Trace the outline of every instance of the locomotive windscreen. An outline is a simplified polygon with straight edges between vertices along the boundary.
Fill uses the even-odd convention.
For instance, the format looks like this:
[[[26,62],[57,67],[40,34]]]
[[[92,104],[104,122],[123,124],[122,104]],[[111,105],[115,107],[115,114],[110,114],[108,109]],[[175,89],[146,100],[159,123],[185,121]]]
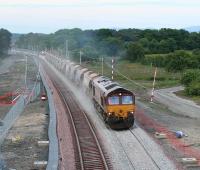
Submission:
[[[112,97],[108,97],[108,104],[111,105],[119,105],[119,96],[110,96]]]
[[[122,95],[118,96],[112,96],[108,97],[108,104],[111,105],[127,105],[134,104],[134,101],[133,96],[127,95]]]
[[[122,104],[133,104],[133,97],[131,96],[122,96]]]

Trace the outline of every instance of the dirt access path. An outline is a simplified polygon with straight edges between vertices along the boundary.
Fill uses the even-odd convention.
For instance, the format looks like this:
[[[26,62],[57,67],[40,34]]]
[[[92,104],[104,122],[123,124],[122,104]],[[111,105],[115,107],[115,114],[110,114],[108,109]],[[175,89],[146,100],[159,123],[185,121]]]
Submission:
[[[169,88],[165,89],[155,90],[155,94],[154,92],[155,99],[161,103],[165,104],[171,110],[177,114],[184,115],[182,116],[187,116],[192,118],[196,118],[200,119],[200,106],[195,103],[192,101],[185,99],[179,97],[175,95],[175,92],[185,89],[181,86],[178,87]]]

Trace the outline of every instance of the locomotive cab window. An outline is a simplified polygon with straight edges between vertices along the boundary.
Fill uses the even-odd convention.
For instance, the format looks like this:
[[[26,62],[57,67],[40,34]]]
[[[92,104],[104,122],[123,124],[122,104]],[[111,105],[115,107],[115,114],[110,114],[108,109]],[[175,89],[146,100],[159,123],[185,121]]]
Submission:
[[[133,104],[133,97],[131,96],[122,96],[122,104]]]
[[[108,97],[108,104],[111,105],[118,105],[119,103],[119,97],[117,96],[110,96],[112,97]]]

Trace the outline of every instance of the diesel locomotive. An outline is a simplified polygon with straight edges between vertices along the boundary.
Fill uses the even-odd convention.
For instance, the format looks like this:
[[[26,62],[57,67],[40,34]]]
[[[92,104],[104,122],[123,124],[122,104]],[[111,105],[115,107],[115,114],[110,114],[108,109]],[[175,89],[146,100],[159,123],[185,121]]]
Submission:
[[[47,61],[53,65],[69,79],[75,83],[78,86],[84,89],[85,93],[91,98],[97,111],[102,114],[103,119],[111,128],[116,129],[120,129],[129,128],[133,126],[135,117],[134,118],[135,110],[135,97],[133,93],[127,89],[124,88],[117,83],[104,76],[98,74],[82,66],[69,61],[64,59],[59,58],[46,52],[42,52],[41,54]]]

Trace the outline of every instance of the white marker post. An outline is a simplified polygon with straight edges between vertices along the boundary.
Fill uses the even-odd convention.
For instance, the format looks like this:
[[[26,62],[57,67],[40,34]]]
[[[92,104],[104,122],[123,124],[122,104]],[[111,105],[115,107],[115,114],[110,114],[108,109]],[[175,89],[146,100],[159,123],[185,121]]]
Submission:
[[[155,68],[154,77],[153,84],[151,96],[151,102],[150,100],[151,104],[153,102],[154,92],[155,82],[157,71],[157,67]]]
[[[66,57],[69,61],[69,57],[68,46],[68,40],[66,40],[66,45],[65,43],[66,47],[65,51],[66,55]]]
[[[80,66],[82,63],[82,51],[80,51]]]
[[[102,76],[104,72],[104,67],[103,69],[104,65],[104,58],[102,56]]]
[[[25,81],[25,88],[27,91],[27,56],[25,54],[25,79],[24,77]]]
[[[112,59],[112,78],[111,78],[113,81],[114,77],[114,59]]]

